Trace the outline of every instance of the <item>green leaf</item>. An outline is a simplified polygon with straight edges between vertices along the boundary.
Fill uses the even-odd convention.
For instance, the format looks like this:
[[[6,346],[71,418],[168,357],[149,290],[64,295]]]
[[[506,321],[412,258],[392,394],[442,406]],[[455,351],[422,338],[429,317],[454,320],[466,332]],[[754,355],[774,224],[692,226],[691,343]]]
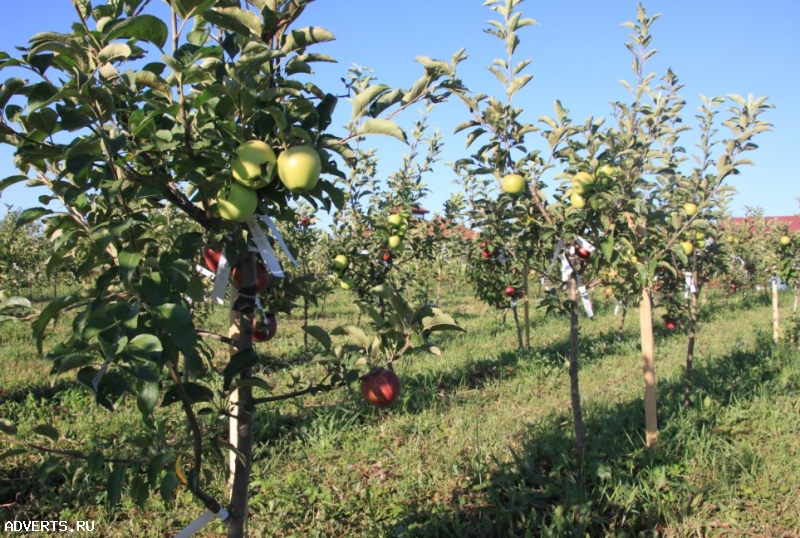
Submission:
[[[98,54],[98,59],[102,62],[110,62],[119,59],[127,59],[133,53],[129,45],[122,43],[110,43],[103,48]]]
[[[333,329],[330,333],[332,335],[347,335],[359,346],[368,350],[373,340],[367,336],[360,328],[350,325],[346,326],[340,326]]]
[[[216,3],[216,0],[170,0],[170,4],[174,7],[179,16],[182,20],[186,20],[190,18],[201,14],[207,10]]]
[[[314,44],[335,40],[335,36],[326,29],[319,27],[308,27],[303,29],[294,30],[287,36],[281,49],[286,53],[302,49]]]
[[[156,322],[170,337],[172,341],[184,355],[187,366],[190,372],[199,372],[202,368],[202,362],[197,350],[198,337],[194,329],[192,316],[184,306],[179,304],[168,303],[158,306],[155,310],[158,315]]]
[[[54,211],[45,208],[36,207],[23,210],[18,217],[15,224],[15,230],[25,225],[35,221],[46,215],[53,214]]]
[[[327,331],[321,327],[317,326],[309,326],[307,325],[302,327],[303,330],[322,345],[327,352],[331,349],[332,343],[330,336]]]
[[[178,484],[178,479],[176,473],[173,471],[168,471],[162,479],[159,489],[160,495],[165,503],[167,502],[171,502],[175,490]]]
[[[103,27],[103,37],[106,41],[110,41],[120,38],[134,39],[149,42],[155,45],[160,49],[163,48],[169,35],[169,31],[167,25],[160,18],[147,14],[143,14],[128,18],[112,22]]]
[[[126,467],[122,465],[116,465],[109,476],[107,484],[107,488],[108,502],[111,507],[115,506],[119,503],[126,472]]]
[[[139,264],[142,257],[142,252],[133,252],[123,251],[119,253],[119,263],[121,270],[121,276],[125,286],[129,288],[131,284],[132,278]]]
[[[391,136],[407,143],[407,137],[404,131],[393,121],[381,119],[371,118],[362,123],[356,132],[356,134],[360,136],[367,135],[380,135]]]
[[[612,257],[614,253],[614,237],[609,234],[600,242],[600,247],[604,257],[610,264],[612,261]]]
[[[366,89],[354,97],[352,108],[352,118],[355,119],[359,117],[364,113],[371,103],[377,99],[381,95],[390,89],[389,85],[381,84],[376,84],[370,86]]]
[[[157,382],[144,382],[137,396],[137,407],[143,416],[150,416],[158,403],[159,393],[159,386]]]
[[[27,180],[29,178],[24,175],[13,175],[0,180],[0,195],[2,195],[2,192],[7,188],[13,185]]]
[[[26,449],[11,449],[0,454],[0,462],[4,459],[13,457],[19,455],[24,454],[28,452]]]
[[[260,37],[263,31],[262,23],[259,17],[255,13],[235,7],[226,7],[218,10],[208,10],[203,13],[203,17],[212,24],[221,28],[226,29],[244,36],[253,35]]]
[[[51,425],[47,424],[40,424],[31,429],[32,431],[38,435],[48,438],[54,442],[54,443],[58,441],[59,437],[59,433],[57,429]]]
[[[163,350],[161,342],[157,336],[152,334],[139,334],[128,342],[124,350],[128,354],[137,359],[149,361],[155,360],[161,354]]]
[[[241,372],[256,365],[258,361],[258,355],[251,347],[237,352],[230,359],[223,372],[223,376],[224,380],[223,387],[226,391],[230,388],[232,380]]]
[[[214,393],[210,388],[193,382],[185,382],[183,386],[190,404],[213,401]],[[161,407],[166,407],[175,403],[181,402],[177,386],[173,385],[166,393],[161,403]]]
[[[260,378],[254,377],[250,377],[248,378],[239,378],[234,380],[231,384],[230,389],[234,390],[241,387],[253,387],[260,388],[266,391],[270,391],[273,387],[265,380]]]
[[[161,77],[150,71],[138,71],[135,76],[135,82],[137,85],[149,87],[154,91],[167,98],[171,104],[172,100],[172,93],[169,84]]]

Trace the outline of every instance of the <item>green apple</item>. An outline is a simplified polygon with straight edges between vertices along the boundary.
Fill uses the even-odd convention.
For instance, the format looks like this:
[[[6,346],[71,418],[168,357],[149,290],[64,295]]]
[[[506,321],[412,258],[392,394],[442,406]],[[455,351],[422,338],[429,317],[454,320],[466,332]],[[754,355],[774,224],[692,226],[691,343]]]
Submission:
[[[689,217],[693,216],[696,212],[698,208],[696,204],[692,203],[685,203],[683,207],[686,213]]]
[[[581,194],[574,192],[570,197],[570,201],[573,207],[580,209],[584,207],[586,202]]]
[[[603,203],[603,199],[599,196],[595,195],[595,196],[590,197],[589,202],[591,208],[595,211],[599,211],[602,207]]]
[[[791,237],[787,236],[789,235],[785,235],[780,237],[780,244],[784,246],[786,246],[790,244],[791,242]]]
[[[694,250],[694,246],[692,242],[688,241],[685,241],[680,243],[681,247],[683,248],[684,252],[687,256],[692,254]]]
[[[617,174],[617,170],[609,164],[604,164],[598,169],[597,174],[599,176],[611,178],[615,177]]]
[[[590,185],[594,182],[594,178],[590,174],[586,172],[577,172],[573,177],[572,181],[574,190],[576,194],[583,195],[587,191]]]
[[[704,249],[706,245],[706,241],[704,239],[700,239],[696,241],[696,247],[699,249]]]
[[[318,152],[313,148],[309,146],[295,146],[281,153],[277,160],[277,167],[279,178],[290,191],[302,191],[306,192],[312,190],[316,185],[319,179],[321,171],[321,161]]]
[[[348,258],[343,254],[339,254],[334,258],[333,263],[336,269],[341,271],[347,268],[349,264]]]
[[[411,211],[404,209],[399,211],[400,216],[405,220],[408,220],[412,215]]]
[[[231,184],[229,192],[226,197],[224,190],[221,190],[217,199],[217,205],[221,218],[239,223],[244,222],[254,214],[258,204],[258,196],[255,191],[236,182]]]
[[[340,287],[344,290],[348,290],[352,289],[355,285],[355,283],[353,279],[349,277],[344,277],[339,280]]]
[[[252,189],[259,189],[269,184],[274,178],[277,160],[273,149],[265,142],[258,140],[253,140],[241,144],[235,151],[237,156],[232,162],[232,174],[235,180]],[[267,171],[263,174],[262,165],[267,164]]]
[[[389,247],[396,251],[402,251],[404,247],[402,239],[399,235],[393,235],[388,238],[388,243]]]
[[[401,225],[403,223],[403,219],[401,215],[397,213],[396,213],[389,215],[388,220],[387,218],[389,224],[393,227],[397,227]]]
[[[513,195],[520,195],[524,190],[526,182],[523,176],[519,174],[506,174],[502,180],[502,188],[503,192]]]

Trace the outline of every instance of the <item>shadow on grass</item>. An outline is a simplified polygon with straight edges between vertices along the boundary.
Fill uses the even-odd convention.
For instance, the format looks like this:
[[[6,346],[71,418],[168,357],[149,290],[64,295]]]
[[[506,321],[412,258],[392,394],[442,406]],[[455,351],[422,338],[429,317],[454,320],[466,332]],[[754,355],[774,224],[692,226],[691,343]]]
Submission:
[[[757,354],[737,351],[711,362],[698,364],[694,376],[694,397],[700,404],[689,410],[681,409],[682,381],[658,384],[660,443],[656,450],[644,449],[643,404],[641,399],[606,405],[588,405],[584,410],[587,450],[583,460],[576,453],[571,416],[568,412],[552,415],[528,428],[507,462],[487,461],[472,469],[470,475],[484,478],[458,491],[453,491],[450,503],[444,506],[408,505],[406,514],[398,521],[385,523],[385,531],[392,536],[651,536],[664,529],[666,518],[676,521],[687,517],[694,507],[692,500],[702,492],[683,478],[692,464],[689,443],[703,432],[711,432],[718,413],[731,404],[749,400],[765,385],[769,384],[792,358],[790,352],[771,357],[773,349],[765,336],[756,349],[765,350]]]

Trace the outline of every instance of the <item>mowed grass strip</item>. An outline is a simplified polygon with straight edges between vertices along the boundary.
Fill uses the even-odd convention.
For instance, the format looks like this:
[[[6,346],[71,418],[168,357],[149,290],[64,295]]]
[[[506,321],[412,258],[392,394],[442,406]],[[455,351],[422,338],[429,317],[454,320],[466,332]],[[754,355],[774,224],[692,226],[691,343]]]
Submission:
[[[800,448],[796,437],[800,427],[800,357],[796,350],[771,344],[771,311],[766,301],[712,298],[705,308],[696,350],[695,406],[687,411],[680,407],[686,338],[657,327],[657,365],[661,446],[650,453],[643,448],[643,406],[636,309],[629,311],[622,343],[617,342],[618,317],[613,316],[613,304],[598,300],[596,319],[581,321],[581,387],[589,450],[583,460],[575,456],[566,362],[568,326],[566,320],[534,311],[531,350],[518,352],[510,314],[504,325],[500,315],[465,296],[448,294],[441,305],[469,331],[434,336],[444,356],[414,355],[396,365],[404,385],[400,403],[384,411],[367,407],[351,389],[259,408],[252,488],[251,527],[253,535],[288,536],[555,536],[652,533],[685,536],[797,533],[800,516]],[[0,414],[18,424],[22,437],[44,444],[50,442],[29,432],[36,424],[51,423],[61,432],[60,448],[95,448],[131,456],[138,452],[134,440],[141,420],[131,397],[115,414],[95,408],[93,399],[68,376],[51,387],[45,378],[50,365],[37,359],[26,329],[7,325],[1,327],[0,371],[4,372]],[[154,535],[177,531],[202,511],[184,489],[167,505],[156,494],[139,509],[125,491],[119,508],[106,507],[103,484],[73,478],[79,463],[66,463],[46,474],[48,457],[33,453],[0,460],[0,513],[4,519],[91,518],[103,523],[103,536]],[[263,349],[313,378],[318,367],[302,364],[302,318],[282,316],[278,336]],[[327,327],[358,321],[347,294],[336,294],[309,322]],[[209,319],[209,329],[223,332],[228,316],[219,310]],[[286,387],[289,369],[269,373],[277,391]],[[157,412],[169,422],[182,419],[176,407]],[[48,344],[69,333],[69,323],[62,320]],[[215,469],[216,484],[224,486],[223,469]],[[217,522],[206,529],[213,536],[223,529]],[[219,427],[209,417],[206,427]]]

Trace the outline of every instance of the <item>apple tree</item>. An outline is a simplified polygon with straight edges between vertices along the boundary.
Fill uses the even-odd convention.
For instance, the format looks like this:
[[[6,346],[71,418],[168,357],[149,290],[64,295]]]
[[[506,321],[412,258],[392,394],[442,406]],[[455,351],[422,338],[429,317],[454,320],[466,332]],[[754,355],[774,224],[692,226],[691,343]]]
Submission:
[[[346,176],[337,163],[353,163],[352,141],[368,135],[389,134],[405,140],[405,133],[389,116],[414,104],[444,99],[449,90],[436,69],[430,69],[409,89],[367,93],[354,102],[355,115],[364,119],[342,134],[328,132],[338,98],[309,80],[315,62],[334,62],[334,58],[311,50],[335,36],[320,26],[295,27],[309,0],[227,0],[196,2],[169,0],[170,17],[163,21],[148,0],[113,0],[93,5],[87,0],[74,0],[77,19],[68,33],[45,32],[33,36],[17,56],[0,52],[0,69],[14,72],[0,87],[0,142],[13,146],[19,174],[0,180],[0,190],[19,182],[46,189],[51,207],[26,208],[17,219],[17,227],[40,221],[53,248],[47,270],[73,264],[80,287],[44,305],[32,325],[39,352],[52,362],[52,375],[71,373],[94,395],[98,405],[113,413],[133,397],[142,418],[136,444],[113,450],[110,440],[96,439],[81,448],[62,449],[63,438],[50,424],[39,427],[52,441],[48,448],[31,442],[8,421],[1,422],[5,441],[79,462],[75,472],[108,478],[107,501],[114,506],[124,490],[140,505],[156,490],[168,502],[180,483],[226,525],[228,537],[245,535],[255,405],[339,387],[357,381],[366,366],[394,360],[418,346],[420,333],[459,328],[446,314],[423,308],[414,310],[392,290],[383,290],[398,319],[373,318],[378,338],[347,326],[332,333],[345,335],[353,344],[335,345],[326,331],[305,327],[321,346],[322,378],[259,398],[253,390],[273,390],[253,369],[267,359],[253,351],[257,295],[265,293],[264,280],[285,277],[274,251],[284,248],[276,221],[294,222],[296,199],[329,211],[342,205],[345,197],[329,178]],[[208,281],[195,267],[205,246],[218,251],[212,301],[229,297],[231,325],[228,335],[212,335],[199,327],[193,314],[208,295]],[[61,316],[73,317],[71,336],[61,343],[47,342],[49,323]],[[228,509],[219,502],[224,486],[214,483],[210,468],[231,466]],[[215,357],[206,337],[215,337],[231,344],[228,358]],[[175,408],[181,410],[183,421],[173,421]]]

